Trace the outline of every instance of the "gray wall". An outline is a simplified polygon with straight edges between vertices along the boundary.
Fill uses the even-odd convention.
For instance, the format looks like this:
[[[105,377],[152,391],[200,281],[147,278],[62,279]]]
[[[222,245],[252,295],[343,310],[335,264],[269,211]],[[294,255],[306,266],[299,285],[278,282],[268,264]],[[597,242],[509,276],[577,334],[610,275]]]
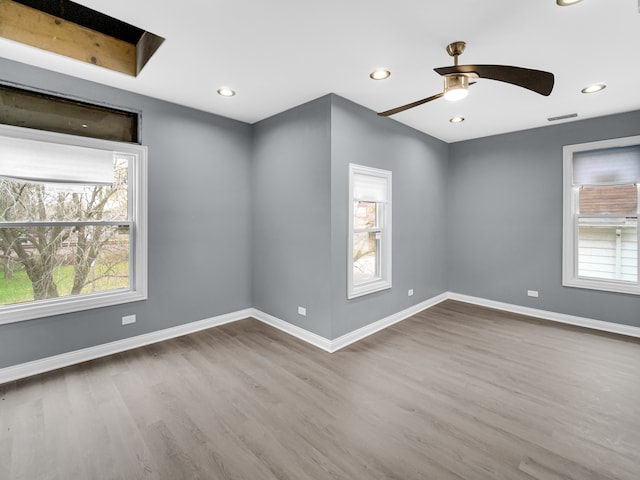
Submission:
[[[640,326],[640,296],[610,293],[562,286],[562,146],[640,134],[640,111],[456,143],[451,145],[447,208],[448,218],[448,253],[449,291],[535,308],[623,324]],[[541,293],[538,299],[527,296],[527,289],[537,290]]]
[[[330,154],[331,104],[329,95],[260,122],[254,126],[253,174],[252,179],[253,200],[252,243],[253,258],[252,295],[254,308],[327,338],[331,338],[331,311],[330,286],[331,282],[330,241],[331,228],[330,207],[331,165]],[[306,318],[297,314],[298,305],[307,308]]]
[[[142,143],[149,146],[149,297],[146,301],[0,326],[0,368],[108,342],[251,307],[250,208],[251,129],[249,125],[115,89],[0,59],[0,75],[2,80],[98,102],[135,109],[142,112]],[[137,314],[137,324],[121,326],[121,316]]]
[[[562,145],[638,134],[639,112],[468,141],[449,145],[331,94],[253,125],[249,125],[153,99],[0,59],[1,80],[88,100],[142,111],[142,143],[149,146],[149,297],[147,301],[0,326],[0,368],[121,339],[254,306],[263,311],[325,337],[333,339],[448,290],[519,305],[639,326],[640,297],[561,287],[562,185]],[[348,183],[348,163],[357,163],[393,171],[393,289],[350,300],[346,298]],[[137,314],[137,324],[121,327],[121,316]],[[527,288],[541,291],[538,300],[526,296]],[[297,305],[307,307],[307,317],[297,315]],[[407,289],[414,289],[415,295],[408,298]]]
[[[448,148],[446,144],[389,119],[378,118],[373,112],[335,95],[329,95],[256,124],[254,132],[253,199],[253,300],[255,308],[329,339],[333,339],[446,291],[445,248],[446,218],[445,200]],[[348,175],[349,162],[392,170],[393,177],[393,289],[347,301]],[[308,308],[306,318],[297,314],[298,305]],[[414,288],[414,297],[407,297],[408,288]]]
[[[343,98],[332,95],[331,176],[331,222],[332,278],[331,301],[333,317],[332,339],[428,299],[446,291],[446,187],[449,147],[446,143],[387,118],[377,117],[375,113]],[[348,163],[354,163],[392,171],[392,221],[393,225],[392,260],[392,288],[347,301],[348,229]],[[408,289],[414,289],[414,296],[408,297]]]

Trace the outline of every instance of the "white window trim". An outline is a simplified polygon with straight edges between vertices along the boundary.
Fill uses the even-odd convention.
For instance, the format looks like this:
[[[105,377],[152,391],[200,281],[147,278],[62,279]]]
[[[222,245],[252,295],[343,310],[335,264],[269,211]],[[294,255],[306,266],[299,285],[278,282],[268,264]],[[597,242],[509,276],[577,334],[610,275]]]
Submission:
[[[573,185],[573,155],[577,152],[640,145],[640,136],[627,137],[566,146],[563,147],[563,286],[589,289],[612,292],[640,295],[640,262],[638,262],[639,280],[637,284],[618,280],[612,280],[578,277],[578,239],[576,234],[577,217],[574,213],[576,209],[577,195]]]
[[[4,125],[0,125],[0,135],[46,142],[101,149],[134,156],[135,160],[130,168],[130,181],[129,188],[133,188],[133,192],[129,195],[130,220],[132,224],[131,235],[133,242],[132,252],[133,260],[130,264],[130,289],[42,300],[12,305],[0,306],[0,325],[103,307],[144,300],[148,297],[147,273],[148,269],[147,246],[148,241],[147,232],[147,147],[141,145],[90,138]]]
[[[348,287],[347,298],[351,299],[391,288],[392,284],[392,171],[385,170],[354,164],[349,164],[349,181],[348,202],[349,206],[348,223],[348,254],[347,269]],[[369,175],[384,178],[387,183],[387,201],[384,206],[384,225],[382,232],[380,255],[381,278],[354,286],[353,275],[353,249],[354,229],[353,225],[354,211],[353,179],[355,174]]]

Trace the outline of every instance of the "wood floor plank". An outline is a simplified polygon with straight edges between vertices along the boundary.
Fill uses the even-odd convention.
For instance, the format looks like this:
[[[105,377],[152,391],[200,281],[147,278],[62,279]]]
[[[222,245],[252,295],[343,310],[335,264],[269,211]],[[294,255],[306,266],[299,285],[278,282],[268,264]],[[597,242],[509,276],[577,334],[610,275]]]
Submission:
[[[447,301],[331,355],[252,319],[237,322],[9,384],[0,387],[0,479],[130,479],[401,480],[425,479],[452,480],[544,480],[563,479],[638,480],[640,473],[640,341],[452,301]]]

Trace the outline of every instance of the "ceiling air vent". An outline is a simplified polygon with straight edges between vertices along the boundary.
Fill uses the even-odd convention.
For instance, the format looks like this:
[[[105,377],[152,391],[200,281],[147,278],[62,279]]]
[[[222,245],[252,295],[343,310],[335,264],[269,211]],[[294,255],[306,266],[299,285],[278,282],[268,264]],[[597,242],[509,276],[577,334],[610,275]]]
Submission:
[[[164,38],[69,0],[0,0],[0,37],[35,47],[133,76],[137,76],[162,43]]]
[[[574,113],[570,114],[553,117],[548,118],[548,120],[549,122],[567,119],[572,118],[574,118],[578,116],[577,113]]]

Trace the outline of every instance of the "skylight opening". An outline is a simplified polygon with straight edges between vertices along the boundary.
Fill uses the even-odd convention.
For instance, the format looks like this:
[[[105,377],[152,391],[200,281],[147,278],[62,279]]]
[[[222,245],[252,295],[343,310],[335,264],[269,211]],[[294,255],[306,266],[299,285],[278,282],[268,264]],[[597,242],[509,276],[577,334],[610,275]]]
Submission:
[[[137,76],[163,42],[164,38],[112,17],[69,0],[14,0],[0,3],[0,15],[3,25],[1,37],[54,53],[130,75]]]

